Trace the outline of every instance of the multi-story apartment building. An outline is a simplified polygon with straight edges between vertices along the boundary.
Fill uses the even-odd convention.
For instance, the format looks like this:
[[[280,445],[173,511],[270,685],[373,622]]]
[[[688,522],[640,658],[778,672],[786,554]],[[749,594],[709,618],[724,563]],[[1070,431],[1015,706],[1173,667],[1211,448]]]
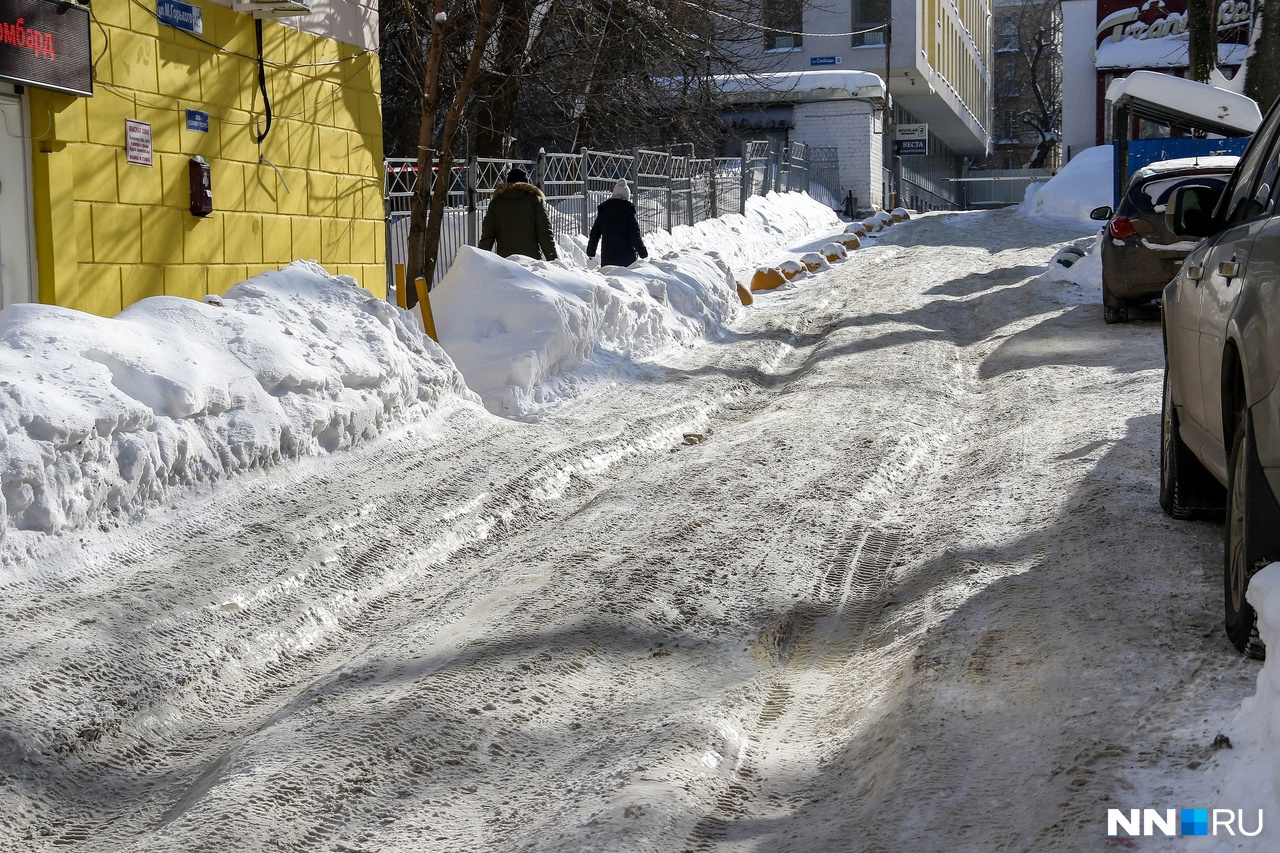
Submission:
[[[764,67],[789,74],[763,78],[753,101],[750,94],[738,95],[735,116],[740,137],[767,133],[819,147],[836,147],[840,153],[839,186],[827,187],[841,197],[851,192],[862,202],[885,206],[915,200],[931,206],[959,203],[960,193],[952,178],[960,176],[964,158],[985,156],[990,148],[992,120],[992,0],[851,0],[847,3],[805,4],[796,0],[763,0],[758,57]],[[885,79],[892,108],[888,141],[884,136],[883,92],[858,94],[845,87],[827,88],[809,72],[863,71]]]

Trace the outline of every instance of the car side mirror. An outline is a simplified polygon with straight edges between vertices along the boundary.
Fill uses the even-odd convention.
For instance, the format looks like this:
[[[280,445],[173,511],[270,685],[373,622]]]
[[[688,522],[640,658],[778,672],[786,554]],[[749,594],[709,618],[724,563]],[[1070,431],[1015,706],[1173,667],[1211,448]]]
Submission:
[[[1089,219],[1097,221],[1105,221],[1110,219],[1112,215],[1112,208],[1109,206],[1100,206],[1092,210],[1089,215]]]
[[[1165,211],[1166,227],[1174,236],[1200,238],[1208,236],[1218,230],[1212,214],[1222,190],[1202,185],[1187,185],[1176,188],[1168,199]]]

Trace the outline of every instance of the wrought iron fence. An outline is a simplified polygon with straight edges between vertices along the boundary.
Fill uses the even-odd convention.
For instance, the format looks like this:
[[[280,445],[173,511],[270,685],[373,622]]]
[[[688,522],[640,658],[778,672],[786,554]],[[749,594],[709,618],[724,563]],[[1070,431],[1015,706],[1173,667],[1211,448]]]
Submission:
[[[833,195],[839,192],[842,186],[840,178],[838,155],[839,148],[835,147],[809,147],[806,153],[810,171],[808,179],[810,186],[817,184],[823,186]]]
[[[689,154],[638,149],[628,154],[582,150],[579,154],[540,153],[536,161],[471,157],[451,170],[434,284],[448,271],[461,245],[477,245],[484,216],[495,189],[503,183],[511,167],[522,167],[545,195],[554,233],[563,237],[589,234],[597,206],[611,195],[618,179],[625,178],[631,185],[642,233],[669,229],[732,213],[744,213],[746,198],[774,191],[803,191],[808,188],[811,171],[806,146],[796,142],[779,151],[766,141],[746,142],[743,158],[694,159],[691,146],[676,146]],[[389,293],[395,292],[395,266],[407,263],[411,206],[418,179],[416,160],[391,158],[387,159],[385,191]]]

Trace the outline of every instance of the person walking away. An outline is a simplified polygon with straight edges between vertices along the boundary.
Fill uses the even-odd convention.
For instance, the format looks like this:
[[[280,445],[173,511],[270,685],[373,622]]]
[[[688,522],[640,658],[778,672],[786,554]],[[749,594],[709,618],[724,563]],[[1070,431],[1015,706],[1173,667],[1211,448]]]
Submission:
[[[494,251],[502,257],[517,255],[554,260],[558,258],[544,196],[541,190],[529,182],[524,170],[516,166],[509,171],[505,183],[496,188],[483,220],[479,248]]]
[[[594,258],[599,244],[601,251],[601,265],[628,266],[636,261],[637,256],[647,258],[648,252],[642,240],[635,206],[630,200],[630,191],[626,179],[619,179],[615,185],[612,197],[599,205],[596,219],[591,229],[587,251],[588,257]]]

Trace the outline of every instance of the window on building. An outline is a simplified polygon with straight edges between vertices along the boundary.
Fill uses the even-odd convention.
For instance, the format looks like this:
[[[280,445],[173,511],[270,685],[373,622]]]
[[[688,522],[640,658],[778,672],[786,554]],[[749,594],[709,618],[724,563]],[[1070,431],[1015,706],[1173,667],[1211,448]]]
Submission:
[[[852,46],[885,45],[885,30],[881,29],[864,32],[875,27],[882,27],[890,21],[890,0],[851,0],[852,14]]]
[[[997,40],[997,51],[1013,51],[1019,49],[1019,21],[1016,15],[1003,15],[999,23],[999,34]]]
[[[803,12],[804,5],[803,0],[763,0],[762,15],[762,23],[765,28],[764,37],[764,46],[766,50],[796,49],[802,46]]]
[[[997,133],[1000,140],[1014,140],[1019,139],[1021,128],[1018,110],[1003,110],[1000,114],[1000,119]]]
[[[1021,77],[1019,73],[1019,69],[1016,64],[1011,62],[1003,64],[999,69],[996,86],[996,97],[1007,98],[1018,97],[1021,93]]]

